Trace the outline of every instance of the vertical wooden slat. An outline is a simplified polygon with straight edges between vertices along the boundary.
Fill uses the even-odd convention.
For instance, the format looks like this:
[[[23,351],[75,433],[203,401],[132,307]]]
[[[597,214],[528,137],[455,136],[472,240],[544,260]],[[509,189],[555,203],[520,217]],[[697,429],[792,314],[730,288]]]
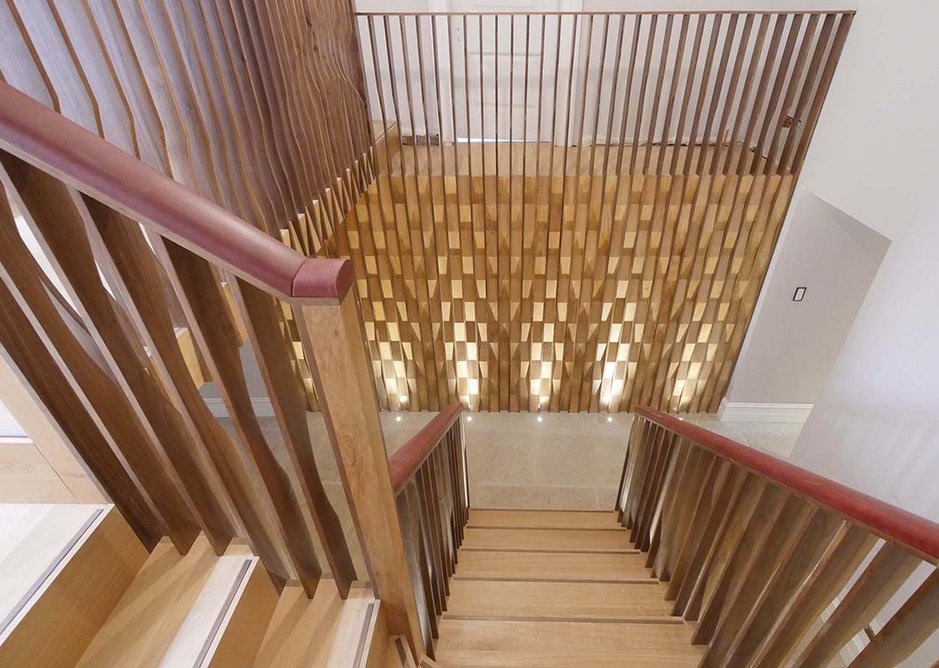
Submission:
[[[853,636],[862,630],[890,599],[920,563],[919,559],[893,544],[885,543],[879,549],[874,558],[844,596],[829,618],[800,655],[795,664],[801,667],[809,668],[825,666]]]
[[[771,668],[783,665],[788,656],[795,651],[800,640],[831,602],[842,590],[850,577],[856,572],[876,541],[875,537],[862,528],[844,524],[816,568],[793,598],[788,609],[774,629],[755,664],[764,668]]]
[[[930,637],[939,625],[939,570],[934,569],[929,576],[877,634],[854,661],[850,664],[850,668],[869,668],[898,665],[907,658],[924,642]]]

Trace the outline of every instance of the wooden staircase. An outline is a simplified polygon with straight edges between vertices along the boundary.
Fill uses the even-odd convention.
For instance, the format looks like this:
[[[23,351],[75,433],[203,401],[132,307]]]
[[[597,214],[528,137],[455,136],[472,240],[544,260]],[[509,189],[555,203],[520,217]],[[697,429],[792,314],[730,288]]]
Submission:
[[[185,555],[180,554],[171,541],[164,539],[149,553],[112,505],[82,505],[0,504],[0,666],[141,668],[150,667],[341,667],[384,665],[389,630],[381,625],[380,604],[366,583],[354,583],[346,599],[342,599],[332,578],[322,578],[311,600],[299,584],[289,583],[279,591],[261,562],[244,544],[232,544],[222,556],[216,556],[206,536],[200,535]]]
[[[629,533],[618,524],[615,513],[604,511],[490,510],[473,509],[470,515],[445,611],[440,622],[436,659],[443,666],[697,666],[704,650],[691,644],[692,626],[679,617],[669,616],[673,604],[665,599],[666,585],[653,578],[643,556],[629,540]]]

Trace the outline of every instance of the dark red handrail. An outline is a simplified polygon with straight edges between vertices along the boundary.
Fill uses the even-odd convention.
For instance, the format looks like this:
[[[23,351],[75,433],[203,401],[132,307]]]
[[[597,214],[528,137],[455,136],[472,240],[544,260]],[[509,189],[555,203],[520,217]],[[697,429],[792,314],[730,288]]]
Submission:
[[[335,300],[341,298],[354,282],[354,270],[349,259],[307,258],[247,222],[7,84],[0,81],[0,148],[28,162],[124,215],[150,227],[163,236],[280,298],[302,300]]]
[[[644,406],[637,408],[637,414],[715,453],[780,486],[865,527],[882,538],[905,547],[919,556],[933,563],[939,562],[939,524],[779,459],[766,454],[671,415]]]
[[[458,402],[450,405],[439,413],[404,445],[389,458],[389,466],[393,488],[396,495],[402,490],[411,477],[425,461],[453,424],[461,415],[463,411],[462,405]]]

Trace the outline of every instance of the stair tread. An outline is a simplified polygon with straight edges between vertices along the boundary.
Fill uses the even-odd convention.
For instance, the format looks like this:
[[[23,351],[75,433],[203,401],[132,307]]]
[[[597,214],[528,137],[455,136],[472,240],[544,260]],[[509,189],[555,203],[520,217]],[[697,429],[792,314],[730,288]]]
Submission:
[[[500,527],[570,529],[620,529],[614,511],[582,511],[487,509],[472,509],[469,514],[468,527],[485,527],[489,528]]]
[[[444,618],[440,624],[440,638],[436,651],[437,661],[443,666],[518,666],[560,667],[640,665],[644,667],[678,668],[697,666],[704,649],[691,645],[692,627],[686,623],[654,624],[605,622],[470,620]]]
[[[280,668],[302,667],[311,668],[347,665],[354,665],[355,656],[369,616],[377,613],[378,602],[370,588],[354,583],[345,600],[341,599],[333,579],[325,578],[320,581],[313,599],[308,599],[300,585],[289,585],[283,589],[254,665],[259,667],[276,666]]]
[[[572,619],[623,620],[644,617],[667,617],[671,612],[672,605],[664,599],[665,586],[655,581],[642,584],[618,583],[493,581],[482,580],[453,580],[450,585],[450,596],[445,617],[488,617],[504,619]]]
[[[127,665],[144,666],[157,665],[174,640],[193,604],[198,598],[218,559],[205,536],[199,536],[186,555],[180,555],[170,541],[163,541],[156,546],[82,657],[78,665]]]
[[[638,553],[600,553],[504,551],[460,550],[455,579],[468,578],[569,580],[590,581],[617,581],[651,579],[649,571],[645,566],[646,556]]]
[[[463,548],[468,550],[477,549],[489,549],[582,552],[637,552],[629,541],[629,534],[621,529],[531,529],[509,528],[466,528],[464,536]]]

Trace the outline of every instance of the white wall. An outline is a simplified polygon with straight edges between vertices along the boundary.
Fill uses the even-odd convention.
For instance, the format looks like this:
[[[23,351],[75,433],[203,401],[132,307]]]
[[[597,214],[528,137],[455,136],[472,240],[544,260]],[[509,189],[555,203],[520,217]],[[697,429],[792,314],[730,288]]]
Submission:
[[[833,365],[889,245],[889,240],[806,190],[797,197],[775,252],[773,263],[763,288],[753,322],[738,360],[726,398],[727,402],[813,404]],[[797,286],[807,287],[803,301],[793,301],[793,294]]]
[[[862,0],[799,184],[893,241],[791,457],[796,463],[929,518],[939,520],[939,318],[939,131],[939,46],[934,29],[939,23],[939,4],[909,1],[889,2]],[[934,637],[928,646],[904,665],[929,666],[939,652],[939,637]]]

